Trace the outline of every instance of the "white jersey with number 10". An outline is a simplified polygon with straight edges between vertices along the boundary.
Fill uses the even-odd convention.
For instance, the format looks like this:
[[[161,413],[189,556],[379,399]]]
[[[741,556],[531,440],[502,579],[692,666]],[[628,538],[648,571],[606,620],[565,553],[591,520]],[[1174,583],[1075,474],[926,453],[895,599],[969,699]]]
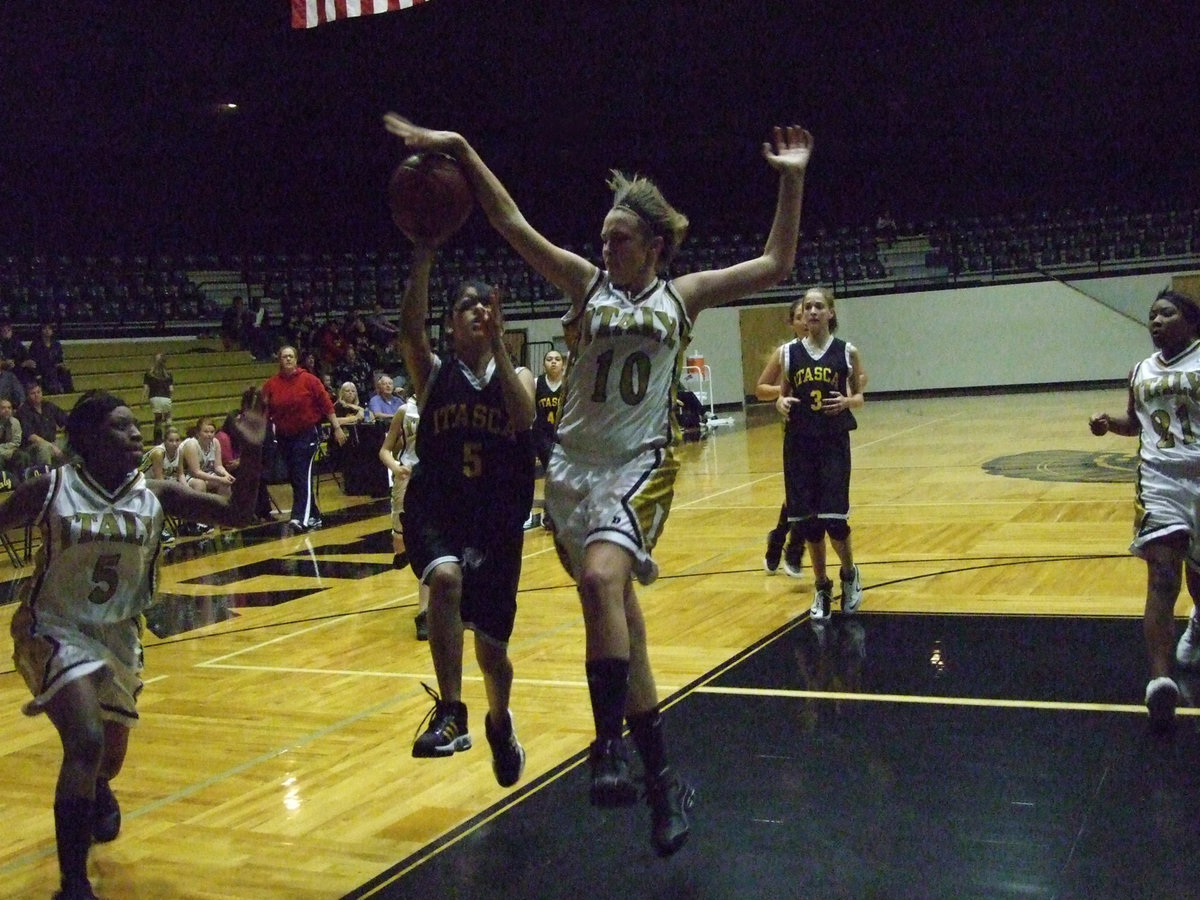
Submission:
[[[571,456],[619,462],[647,450],[672,444],[675,432],[673,403],[676,382],[693,325],[671,283],[658,278],[636,297],[612,285],[605,272],[600,272],[590,288],[581,313],[563,320],[571,351],[566,394],[558,425],[557,440]]]

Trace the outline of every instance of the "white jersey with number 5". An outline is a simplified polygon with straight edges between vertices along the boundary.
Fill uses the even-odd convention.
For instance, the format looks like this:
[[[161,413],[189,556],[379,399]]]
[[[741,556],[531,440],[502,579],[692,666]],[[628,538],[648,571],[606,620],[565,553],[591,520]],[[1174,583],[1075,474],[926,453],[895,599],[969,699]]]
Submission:
[[[676,383],[693,325],[670,281],[657,279],[635,297],[612,285],[606,272],[600,272],[590,287],[581,313],[564,317],[564,328],[572,349],[566,394],[558,424],[557,439],[570,456],[618,462],[632,458],[645,450],[667,446],[675,441],[674,400]]]
[[[1163,360],[1160,353],[1153,355],[1136,366],[1131,377],[1131,388],[1141,432],[1139,453],[1143,469],[1160,472],[1171,477],[1185,476],[1194,478],[1200,475],[1200,342],[1195,342],[1172,360]]]
[[[137,471],[117,490],[111,494],[80,467],[70,465],[51,471],[47,500],[37,520],[44,540],[35,560],[36,574],[25,584],[21,599],[36,617],[70,623],[115,623],[137,616],[153,602],[156,584],[156,566],[164,517],[159,499],[148,489],[144,476]]]

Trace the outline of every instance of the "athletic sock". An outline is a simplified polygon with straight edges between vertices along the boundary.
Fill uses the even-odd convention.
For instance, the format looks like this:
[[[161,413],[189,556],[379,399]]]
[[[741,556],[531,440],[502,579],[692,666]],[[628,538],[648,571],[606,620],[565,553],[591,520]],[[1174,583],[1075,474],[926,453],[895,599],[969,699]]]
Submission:
[[[620,739],[623,731],[625,705],[628,692],[629,660],[616,658],[606,658],[586,662],[587,678],[597,738],[601,740]]]
[[[667,768],[664,727],[661,715],[656,708],[649,711],[627,715],[627,720],[634,743],[642,760],[645,772],[649,776],[660,776]]]
[[[87,882],[86,863],[92,840],[94,802],[89,798],[72,797],[58,800],[54,804],[55,833],[61,877],[64,884]]]

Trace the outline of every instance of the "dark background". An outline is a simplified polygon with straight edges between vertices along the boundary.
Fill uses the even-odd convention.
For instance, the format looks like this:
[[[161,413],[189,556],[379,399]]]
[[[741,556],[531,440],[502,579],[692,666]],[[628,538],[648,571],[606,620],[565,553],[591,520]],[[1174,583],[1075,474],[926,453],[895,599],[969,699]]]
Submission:
[[[508,185],[532,222],[556,241],[592,239],[606,207],[605,174],[612,165],[652,175],[701,232],[762,231],[769,225],[775,181],[758,152],[773,123],[798,122],[817,139],[803,227],[870,223],[885,205],[901,220],[1107,204],[1195,203],[1200,176],[1197,104],[1200,25],[1192,3],[1073,2],[839,3],[641,0],[431,0],[420,8],[300,30],[290,29],[287,0],[198,0],[192,3],[5,0],[0,15],[0,249],[21,252],[382,249],[398,241],[384,204],[387,176],[402,154],[380,125],[380,113],[392,108],[423,124],[463,131]],[[467,239],[487,234],[476,215]]]

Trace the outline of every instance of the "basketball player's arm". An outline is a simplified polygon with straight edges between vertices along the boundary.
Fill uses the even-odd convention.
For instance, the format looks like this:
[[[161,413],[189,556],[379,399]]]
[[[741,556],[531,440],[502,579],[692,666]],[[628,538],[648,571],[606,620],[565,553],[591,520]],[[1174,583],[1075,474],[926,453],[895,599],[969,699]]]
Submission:
[[[13,528],[22,527],[33,524],[47,499],[49,488],[49,478],[45,476],[38,476],[16,484],[7,501],[0,505],[0,532],[5,532]]]
[[[166,513],[177,518],[235,527],[251,524],[255,518],[255,506],[262,467],[262,447],[266,430],[266,421],[259,410],[249,410],[239,418],[235,425],[242,450],[240,458],[240,477],[234,481],[230,495],[226,497],[215,493],[201,493],[193,490],[183,483],[169,480],[150,480],[146,483],[159,499]]]
[[[1140,427],[1136,415],[1134,398],[1131,379],[1128,393],[1127,406],[1125,413],[1119,416],[1113,416],[1107,413],[1100,413],[1092,416],[1089,421],[1089,426],[1092,433],[1097,436],[1101,436],[1110,432],[1123,436],[1135,436],[1139,433]]]
[[[781,348],[776,347],[758,378],[755,391],[757,399],[765,401],[778,399],[781,392],[780,383],[782,375]]]
[[[791,274],[796,252],[806,170],[811,155],[813,143],[811,135],[798,125],[774,129],[774,146],[769,142],[763,144],[763,155],[770,166],[778,172],[780,178],[774,219],[761,256],[722,269],[700,271],[679,276],[673,283],[692,319],[704,309],[727,303],[773,286]]]
[[[388,431],[378,452],[379,460],[395,475],[405,475],[409,473],[408,468],[400,463],[397,455],[403,452],[404,442],[404,420],[403,409],[392,418]]]
[[[849,354],[850,360],[850,372],[848,378],[848,388],[849,394],[843,395],[837,392],[832,392],[822,399],[822,412],[830,415],[834,415],[846,409],[861,408],[865,403],[865,397],[864,393],[866,377],[862,369],[861,360],[857,349],[852,349]]]
[[[487,330],[496,366],[496,374],[500,379],[506,412],[515,430],[522,431],[530,429],[536,417],[535,401],[536,385],[531,371],[526,368],[516,369],[503,340],[504,329],[498,292],[493,292],[489,304],[489,314],[483,324]]]
[[[448,154],[459,161],[470,183],[477,202],[493,227],[532,268],[571,298],[573,305],[581,303],[597,270],[595,266],[581,256],[553,244],[530,225],[507,190],[465,138],[454,132],[433,130],[417,126],[395,113],[387,113],[384,117],[385,128],[414,150],[430,150]]]
[[[775,401],[776,409],[785,419],[789,417],[791,408],[795,404],[799,402],[799,398],[793,396],[792,386],[785,373],[781,362],[779,381],[778,380],[779,393]]]
[[[426,321],[428,317],[428,285],[435,252],[432,248],[414,246],[410,271],[400,303],[400,349],[416,395],[421,397],[433,367],[433,354],[426,328]]]

